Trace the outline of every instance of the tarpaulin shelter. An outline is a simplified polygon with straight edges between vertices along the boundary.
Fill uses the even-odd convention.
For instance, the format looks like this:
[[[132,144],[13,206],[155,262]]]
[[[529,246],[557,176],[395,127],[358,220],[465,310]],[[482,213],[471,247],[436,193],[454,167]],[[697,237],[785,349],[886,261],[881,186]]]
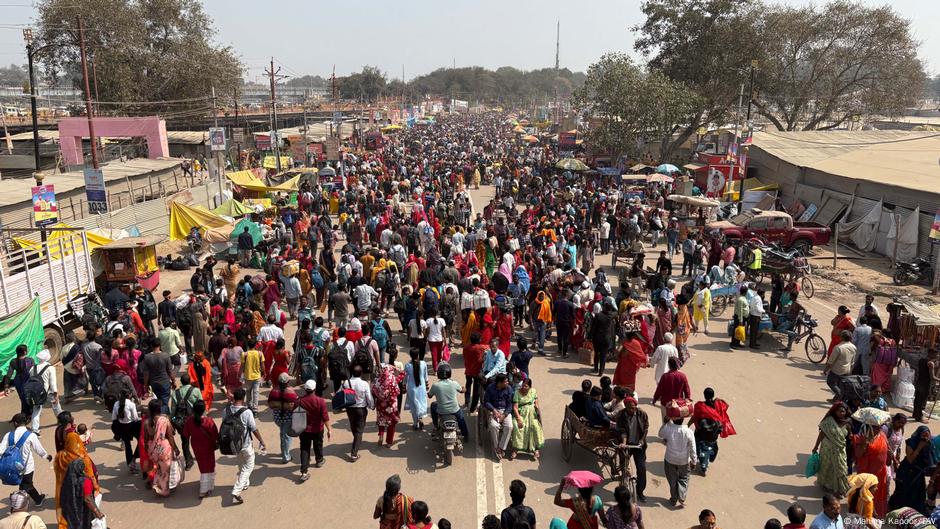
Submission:
[[[44,347],[44,332],[42,320],[40,297],[36,296],[23,309],[0,320],[0,372],[6,373],[10,362],[15,356],[15,350],[18,345],[25,344],[29,350],[29,355],[33,357]]]
[[[277,169],[277,162],[275,156],[264,156],[262,163],[262,167],[266,169]],[[288,168],[292,166],[292,161],[290,156],[281,156],[281,168]]]
[[[236,218],[243,216],[251,212],[252,210],[241,202],[233,198],[227,200],[211,211],[216,214],[222,216],[226,216]]]
[[[225,173],[227,177],[235,185],[244,189],[261,193],[274,192],[293,192],[299,190],[300,175],[297,175],[283,183],[275,186],[268,186],[250,171],[241,171]]]
[[[71,229],[78,229],[63,223],[58,223],[50,227],[62,229],[50,229],[47,233],[47,240],[49,244],[50,255],[52,259],[60,259],[64,256],[71,255],[72,249],[67,242],[61,245],[55,243],[57,240],[62,239],[68,241],[73,232]],[[38,234],[34,234],[30,237],[14,237],[13,239],[20,248],[43,252],[42,245],[39,240],[33,240],[34,238],[38,239]],[[88,249],[92,251],[110,242],[111,239],[89,231],[86,233],[88,244]]]
[[[234,240],[244,232],[245,227],[248,227],[254,243],[256,245],[261,242],[263,238],[260,226],[255,222],[245,218],[237,223],[231,233],[230,238]]]
[[[169,226],[170,238],[173,240],[185,240],[189,234],[191,229],[195,227],[202,229],[215,228],[230,224],[228,221],[204,208],[187,206],[176,202],[172,202],[170,211]]]

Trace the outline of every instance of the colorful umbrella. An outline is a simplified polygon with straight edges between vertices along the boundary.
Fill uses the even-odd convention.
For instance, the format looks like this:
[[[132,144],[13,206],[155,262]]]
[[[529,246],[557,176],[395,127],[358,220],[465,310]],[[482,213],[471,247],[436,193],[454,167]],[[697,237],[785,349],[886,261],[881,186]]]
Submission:
[[[531,143],[538,142],[538,138],[532,135],[527,135],[520,138],[524,141]]]
[[[674,165],[670,164],[660,164],[656,169],[657,173],[669,174],[673,174],[681,172],[679,168]]]
[[[590,168],[585,164],[579,160],[574,158],[564,158],[555,163],[555,167],[559,169],[571,171],[585,171]]]
[[[647,176],[647,181],[650,183],[671,183],[675,180],[670,176],[658,173]]]
[[[592,487],[601,483],[604,479],[599,475],[590,471],[572,471],[567,474],[564,479],[566,485],[569,486],[579,488]]]

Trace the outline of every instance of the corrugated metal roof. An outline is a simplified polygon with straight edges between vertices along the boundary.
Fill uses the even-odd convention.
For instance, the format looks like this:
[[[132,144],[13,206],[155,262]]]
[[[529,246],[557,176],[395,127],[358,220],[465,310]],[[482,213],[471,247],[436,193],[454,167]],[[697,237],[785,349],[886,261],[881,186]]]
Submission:
[[[39,130],[38,134],[41,141],[55,140],[59,139],[59,130]],[[14,134],[9,137],[11,141],[33,141],[33,135],[32,131],[25,132]]]
[[[204,143],[208,135],[208,131],[166,131],[168,144],[180,144],[199,145]]]
[[[181,164],[183,160],[175,158],[159,158],[155,159],[137,158],[125,162],[113,161],[102,166],[105,182],[130,178],[156,171],[161,171],[173,168]],[[32,178],[22,178],[20,179],[3,179],[0,183],[0,206],[12,205],[31,200],[31,188],[36,184]],[[81,170],[55,174],[48,174],[42,182],[47,185],[53,184],[57,194],[71,191],[75,189],[84,188],[84,175]]]
[[[826,173],[910,189],[935,191],[940,183],[940,165],[937,160],[940,155],[940,133],[931,132],[884,131],[808,131],[804,132],[756,132],[753,137],[753,147],[796,166],[810,168]]]

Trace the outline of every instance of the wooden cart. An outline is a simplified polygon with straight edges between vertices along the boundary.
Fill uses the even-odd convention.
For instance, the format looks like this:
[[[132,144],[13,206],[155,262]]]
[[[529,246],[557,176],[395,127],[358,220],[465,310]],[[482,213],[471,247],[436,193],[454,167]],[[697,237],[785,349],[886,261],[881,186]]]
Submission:
[[[119,239],[102,246],[98,250],[102,258],[104,270],[104,280],[109,283],[129,283],[136,282],[148,290],[153,291],[159,283],[160,277],[159,267],[156,260],[156,246],[166,240],[166,236],[142,236]]]
[[[622,451],[617,445],[616,433],[612,430],[589,427],[566,404],[561,431],[562,456],[566,462],[570,461],[575,443],[591,452],[597,460],[601,468],[602,475],[606,475],[612,480],[619,480],[619,484],[627,487],[635,498],[636,478],[632,474]]]

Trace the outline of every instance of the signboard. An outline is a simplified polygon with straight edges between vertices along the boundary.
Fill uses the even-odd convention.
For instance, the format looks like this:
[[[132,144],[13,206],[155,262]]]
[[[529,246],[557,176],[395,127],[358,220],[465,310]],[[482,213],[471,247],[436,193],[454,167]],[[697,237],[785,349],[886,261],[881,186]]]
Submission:
[[[245,144],[245,136],[244,129],[237,128],[232,130],[232,139],[233,143],[238,144]]]
[[[305,162],[306,149],[305,140],[303,135],[289,135],[287,138],[290,144],[292,158],[296,161],[303,163]]]
[[[314,159],[324,159],[324,145],[321,143],[312,143],[308,145],[308,149],[311,155],[317,157]]]
[[[90,214],[98,214],[108,212],[106,189],[102,170],[86,167],[84,170],[84,175],[86,194],[87,201]]]
[[[271,145],[270,136],[266,134],[259,134],[254,136],[255,138],[255,145],[257,149],[263,151],[271,149]]]
[[[262,167],[266,169],[277,169],[277,161],[275,156],[264,156],[263,160]],[[284,170],[291,168],[291,158],[287,156],[280,156],[281,165],[281,169]]]
[[[58,223],[58,215],[57,204],[53,185],[44,185],[40,186],[33,186],[31,189],[35,224],[38,228]]]
[[[568,132],[562,132],[558,134],[558,140],[559,148],[565,148],[563,147],[573,148],[576,146],[577,134]]]
[[[226,151],[225,130],[221,127],[211,127],[209,130],[209,136],[210,150],[214,152],[217,151]]]
[[[932,243],[936,244],[940,243],[940,209],[938,209],[933,222],[930,230],[929,237]]]
[[[740,166],[722,165],[709,165],[704,182],[696,181],[700,188],[704,189],[707,197],[715,197],[722,196],[725,190],[727,183],[733,178],[733,180],[741,180]],[[697,175],[697,181],[700,177]]]
[[[327,160],[340,160],[339,152],[340,140],[337,138],[326,138],[324,142],[325,152]]]

